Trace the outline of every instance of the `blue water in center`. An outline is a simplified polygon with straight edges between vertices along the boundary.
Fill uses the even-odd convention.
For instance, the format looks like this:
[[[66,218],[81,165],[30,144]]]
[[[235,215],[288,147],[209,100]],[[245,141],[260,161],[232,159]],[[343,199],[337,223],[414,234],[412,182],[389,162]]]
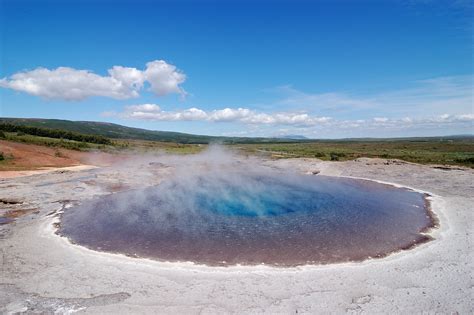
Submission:
[[[253,264],[263,263],[283,266],[313,263],[329,263],[363,259],[382,256],[392,251],[408,247],[427,238],[419,232],[432,224],[427,212],[425,196],[417,192],[363,180],[271,172],[249,172],[241,171],[192,175],[171,179],[158,186],[141,190],[114,194],[84,203],[77,207],[69,209],[63,214],[60,232],[75,242],[94,249],[171,261],[190,261],[212,265]]]
[[[258,190],[257,192],[251,191],[240,186],[229,186],[225,195],[226,196],[211,194],[206,191],[196,194],[196,203],[198,208],[208,210],[220,215],[235,216],[246,216],[250,217],[263,216],[274,216],[291,213],[299,211],[311,211],[318,208],[322,200],[328,200],[331,196],[309,189],[277,182],[266,182],[269,186],[268,189]],[[262,183],[266,180],[261,178]]]

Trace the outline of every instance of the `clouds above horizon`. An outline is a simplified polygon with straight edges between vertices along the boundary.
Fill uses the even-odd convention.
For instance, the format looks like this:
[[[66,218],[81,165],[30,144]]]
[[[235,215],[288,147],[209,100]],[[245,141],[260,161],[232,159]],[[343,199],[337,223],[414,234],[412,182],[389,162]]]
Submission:
[[[206,128],[217,130],[213,133],[229,134],[230,130],[240,128],[240,132],[249,132],[262,135],[273,135],[279,128],[293,134],[299,133],[310,136],[320,132],[349,134],[358,130],[370,134],[379,131],[430,128],[434,131],[438,128],[451,128],[472,134],[474,121],[473,98],[473,75],[446,76],[405,83],[403,87],[387,90],[375,89],[370,93],[356,93],[345,91],[330,91],[318,93],[311,93],[298,90],[291,85],[278,86],[265,91],[273,94],[276,98],[266,98],[264,103],[249,105],[249,101],[234,107],[225,107],[190,105],[184,105],[184,109],[168,110],[157,104],[148,96],[143,95],[142,91],[149,91],[155,96],[164,96],[169,94],[188,95],[180,85],[186,81],[186,74],[164,60],[155,60],[147,63],[142,70],[136,68],[117,65],[110,68],[105,76],[97,74],[89,70],[80,70],[69,67],[61,67],[50,69],[40,67],[30,71],[21,71],[0,80],[0,87],[22,92],[48,100],[82,101],[90,97],[98,96],[119,100],[137,98],[136,104],[123,107],[119,103],[111,104],[110,110],[102,113],[102,117],[151,122],[207,122],[220,124],[206,124]]]
[[[306,135],[312,135],[323,130],[365,130],[374,132],[384,130],[396,130],[438,128],[443,128],[451,126],[457,126],[472,127],[474,122],[474,113],[433,115],[421,118],[406,117],[400,118],[374,117],[363,119],[337,119],[330,117],[321,117],[299,112],[287,112],[265,113],[245,108],[228,108],[206,111],[195,107],[176,111],[166,111],[156,104],[139,104],[126,106],[122,112],[107,112],[102,115],[109,117],[117,117],[128,120],[161,121],[194,121],[240,123],[248,125],[250,132],[254,134],[266,126],[287,126],[286,131],[290,133],[297,132]]]
[[[144,71],[132,67],[114,66],[108,70],[108,76],[102,76],[87,70],[79,70],[68,67],[59,67],[52,70],[40,67],[30,71],[18,72],[7,78],[0,79],[0,87],[6,88],[51,100],[81,101],[89,97],[96,96],[106,97],[121,100],[139,97],[146,82],[149,86],[148,90],[158,96],[162,96],[174,93],[186,96],[185,90],[180,86],[186,79],[186,75],[175,67],[163,60],[155,60],[147,63]]]
[[[182,110],[174,111],[164,111],[158,104],[140,104],[134,105],[126,106],[122,112],[105,112],[102,116],[111,117],[118,117],[124,119],[156,121],[198,121],[221,122],[238,122],[248,124],[283,125],[287,125],[308,126],[329,121],[330,117],[323,117],[311,116],[306,113],[294,113],[290,112],[280,113],[265,113],[246,108],[226,108],[207,111],[194,107]]]
[[[288,85],[267,90],[278,95],[278,99],[263,105],[217,108],[191,106],[185,109],[167,110],[156,104],[139,104],[127,106],[120,111],[109,111],[103,115],[128,120],[155,122],[191,122],[196,121],[216,123],[232,123],[246,125],[245,128],[253,131],[265,129],[268,134],[280,126],[288,129],[290,133],[302,133],[309,134],[321,127],[334,132],[345,130],[350,133],[351,128],[371,132],[378,130],[394,130],[443,127],[459,127],[471,133],[474,119],[472,87],[473,75],[442,77],[412,82],[408,87],[362,95],[357,95],[341,92],[333,92],[314,94],[301,92]]]

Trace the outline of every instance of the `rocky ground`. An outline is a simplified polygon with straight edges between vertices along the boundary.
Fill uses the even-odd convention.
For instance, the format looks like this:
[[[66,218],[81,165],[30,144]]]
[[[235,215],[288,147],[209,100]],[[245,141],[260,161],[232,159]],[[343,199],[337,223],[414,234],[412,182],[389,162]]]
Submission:
[[[395,253],[385,258],[356,263],[278,269],[265,266],[243,267],[216,267],[196,266],[189,263],[166,263],[96,252],[74,245],[54,233],[59,212],[70,205],[98,195],[157,184],[168,176],[174,169],[156,157],[153,161],[146,159],[131,161],[110,167],[57,170],[23,177],[0,179],[0,265],[0,313],[67,313],[76,311],[80,313],[294,313],[472,313],[474,308],[473,295],[472,212],[474,208],[474,171],[470,169],[423,166],[399,161],[375,159],[361,159],[345,162],[324,162],[314,159],[259,160],[258,162],[272,168],[291,169],[314,176],[325,175],[359,177],[393,183],[431,193],[433,210],[440,221],[440,227],[431,232],[434,240],[410,250]]]

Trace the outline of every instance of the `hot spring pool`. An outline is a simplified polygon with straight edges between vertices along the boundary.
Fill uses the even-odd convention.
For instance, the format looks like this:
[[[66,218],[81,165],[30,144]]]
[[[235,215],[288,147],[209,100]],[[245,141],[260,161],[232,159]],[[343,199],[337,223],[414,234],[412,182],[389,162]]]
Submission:
[[[433,225],[425,195],[409,190],[364,180],[290,174],[286,173],[244,172],[239,171],[208,175],[198,175],[167,181],[160,185],[142,190],[117,193],[96,199],[66,210],[62,216],[59,233],[75,243],[97,250],[150,258],[162,261],[191,261],[199,264],[216,265],[246,265],[265,264],[283,266],[332,263],[363,260],[372,257],[382,257],[393,251],[409,248],[415,244],[429,239],[422,232]]]

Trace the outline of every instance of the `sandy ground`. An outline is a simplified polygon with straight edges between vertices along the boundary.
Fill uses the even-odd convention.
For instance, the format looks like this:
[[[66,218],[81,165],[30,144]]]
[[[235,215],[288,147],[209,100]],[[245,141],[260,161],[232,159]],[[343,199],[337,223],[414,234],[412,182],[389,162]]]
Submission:
[[[57,219],[57,212],[67,204],[124,189],[156,184],[169,175],[169,168],[144,162],[120,168],[114,167],[76,171],[67,170],[10,179],[0,180],[0,214],[13,210],[34,209],[17,218],[12,223],[0,225],[1,264],[0,285],[0,313],[62,313],[75,312],[91,314],[132,313],[202,314],[243,313],[396,313],[404,314],[424,313],[473,314],[473,289],[472,212],[474,208],[474,171],[469,169],[446,170],[406,163],[374,159],[362,159],[346,162],[324,162],[314,159],[292,159],[275,161],[261,161],[269,167],[291,169],[306,173],[319,172],[324,175],[360,177],[398,184],[433,193],[432,206],[440,221],[440,228],[431,232],[435,240],[410,250],[393,254],[385,258],[356,263],[281,269],[264,266],[248,267],[216,267],[196,266],[186,263],[172,264],[96,252],[71,244],[65,239],[54,234],[53,224]]]

